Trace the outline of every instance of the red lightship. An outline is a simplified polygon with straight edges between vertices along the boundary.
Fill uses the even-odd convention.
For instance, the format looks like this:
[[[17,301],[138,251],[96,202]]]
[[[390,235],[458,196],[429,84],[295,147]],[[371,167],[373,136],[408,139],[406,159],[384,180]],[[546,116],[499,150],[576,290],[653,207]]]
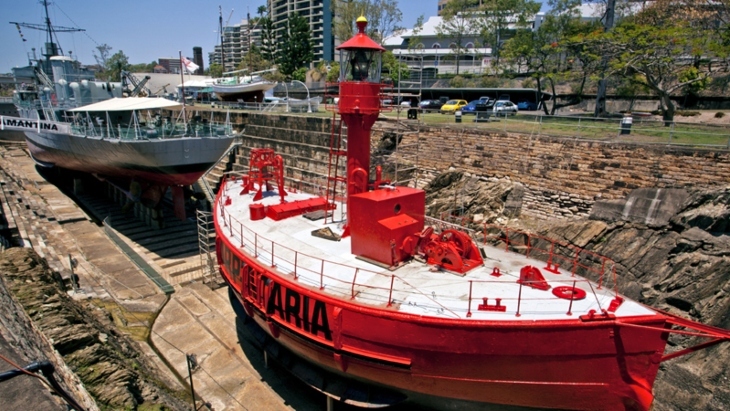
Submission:
[[[495,404],[510,409],[526,408],[584,410],[649,410],[653,399],[652,388],[660,363],[698,348],[663,354],[669,333],[683,332],[710,338],[702,347],[730,340],[730,332],[662,313],[617,294],[612,260],[575,248],[559,251],[561,245],[536,236],[487,228],[471,236],[457,227],[425,217],[425,192],[416,188],[392,186],[382,180],[379,170],[370,176],[370,130],[380,111],[380,58],[384,49],[365,35],[366,20],[359,18],[357,35],[338,47],[341,53],[340,98],[336,110],[348,127],[346,151],[334,146],[333,155],[347,156],[346,178],[330,177],[330,181],[346,183],[346,202],[336,205],[329,186],[325,197],[299,192],[284,186],[284,161],[270,149],[252,149],[248,175],[224,181],[214,208],[218,260],[225,280],[249,317],[265,332],[267,338],[332,376],[397,394],[360,396],[316,386],[334,398],[366,406],[385,406],[404,399],[440,399],[449,404]],[[493,235],[502,240],[500,248],[487,245]],[[341,221],[333,221],[332,214],[346,215]],[[595,283],[578,275],[589,272]]]

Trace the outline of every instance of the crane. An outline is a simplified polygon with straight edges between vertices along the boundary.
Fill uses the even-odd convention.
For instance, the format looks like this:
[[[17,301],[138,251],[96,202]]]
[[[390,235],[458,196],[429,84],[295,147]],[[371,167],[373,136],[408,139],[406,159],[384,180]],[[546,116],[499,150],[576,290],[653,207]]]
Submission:
[[[132,84],[133,88],[129,93],[129,97],[134,97],[138,96],[141,92],[146,89],[146,90],[146,94],[149,94],[149,89],[146,88],[145,85],[150,79],[151,77],[147,75],[140,81],[133,75],[129,71],[123,70],[121,74],[123,84],[123,88],[126,88],[128,84],[126,83]]]
[[[170,86],[170,83],[167,83],[158,89],[153,93],[151,94],[155,95],[159,95],[160,91],[161,92],[167,93],[166,87]]]

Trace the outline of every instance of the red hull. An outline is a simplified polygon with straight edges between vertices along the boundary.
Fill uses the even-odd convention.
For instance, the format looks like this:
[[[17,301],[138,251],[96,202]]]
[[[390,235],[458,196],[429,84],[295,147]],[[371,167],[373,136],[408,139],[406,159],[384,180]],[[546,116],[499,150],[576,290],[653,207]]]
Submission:
[[[667,320],[661,316],[634,317],[629,320],[584,321],[580,319],[545,321],[469,321],[410,315],[384,307],[377,308],[326,295],[315,288],[300,284],[293,277],[277,274],[275,269],[258,265],[257,261],[219,235],[217,246],[222,273],[242,302],[247,312],[270,335],[287,348],[317,365],[346,377],[420,394],[478,402],[541,408],[611,410],[623,409],[648,410],[653,398],[651,390],[666,342],[667,333],[621,325],[627,323],[664,328]]]

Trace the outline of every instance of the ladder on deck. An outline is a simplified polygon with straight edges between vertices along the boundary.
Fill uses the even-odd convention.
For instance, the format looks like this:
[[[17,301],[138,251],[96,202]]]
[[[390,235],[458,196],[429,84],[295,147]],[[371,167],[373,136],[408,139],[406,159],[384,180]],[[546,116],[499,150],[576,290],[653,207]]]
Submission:
[[[338,199],[339,192],[339,199],[343,197],[346,190],[347,179],[346,175],[346,165],[340,164],[340,161],[347,158],[347,154],[346,149],[343,145],[343,122],[341,117],[338,117],[336,111],[333,111],[331,129],[326,193],[326,200],[328,204],[334,204]],[[345,211],[340,207],[343,222],[346,218]],[[325,212],[325,223],[328,222],[329,213]],[[331,223],[335,221],[333,211]],[[340,173],[344,169],[345,173]],[[346,138],[344,142],[346,145]]]

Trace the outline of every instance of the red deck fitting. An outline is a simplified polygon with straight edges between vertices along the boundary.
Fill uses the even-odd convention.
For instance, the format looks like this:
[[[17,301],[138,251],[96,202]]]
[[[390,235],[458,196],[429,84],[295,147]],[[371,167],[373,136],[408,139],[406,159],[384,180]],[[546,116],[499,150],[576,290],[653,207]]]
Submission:
[[[549,290],[551,287],[546,281],[538,268],[529,265],[524,267],[520,270],[520,279],[517,280],[518,283],[529,286],[536,289],[545,290]]]
[[[310,199],[294,201],[273,205],[266,207],[266,216],[276,221],[283,220],[283,219],[304,214],[315,211],[331,209],[334,207],[332,206],[328,208],[328,204],[325,198],[319,197]]]

